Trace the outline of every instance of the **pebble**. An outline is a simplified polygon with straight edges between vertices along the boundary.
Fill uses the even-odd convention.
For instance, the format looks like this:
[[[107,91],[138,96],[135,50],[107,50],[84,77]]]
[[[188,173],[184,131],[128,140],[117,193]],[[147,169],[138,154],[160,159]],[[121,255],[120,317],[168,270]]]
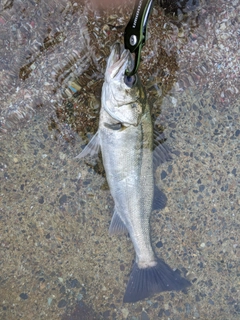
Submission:
[[[185,310],[186,314],[190,314],[191,309],[191,305],[189,303],[185,303]]]
[[[69,288],[80,288],[80,284],[78,280],[76,279],[72,279],[74,280],[67,280],[66,283],[66,287]]]
[[[200,300],[200,298],[197,294],[195,298],[196,302],[199,302]]]
[[[68,196],[64,195],[60,197],[59,201],[60,205],[62,205],[67,202],[67,197]]]
[[[103,314],[103,318],[105,319],[109,319],[110,315],[110,310],[106,310]]]
[[[150,320],[149,316],[148,315],[144,310],[141,315],[141,320]]]
[[[158,317],[162,317],[164,314],[164,309],[160,309],[159,314],[158,312]]]
[[[83,298],[83,296],[80,292],[77,296],[77,301],[81,301]]]
[[[65,294],[66,291],[65,286],[61,286],[60,291],[61,294]]]
[[[171,97],[172,103],[175,107],[177,104],[177,99],[173,97]]]
[[[67,305],[67,301],[63,299],[61,300],[60,300],[58,304],[58,308],[62,308],[66,306]]]
[[[162,180],[166,178],[167,174],[167,173],[164,169],[161,173],[161,178]]]
[[[199,314],[197,310],[194,311],[194,316],[195,318],[199,318]]]
[[[38,201],[41,205],[42,204],[44,203],[44,198],[45,197],[41,196]]]
[[[166,316],[170,316],[170,311],[169,310],[165,310],[165,314]]]
[[[28,299],[28,294],[24,293],[22,293],[19,295],[21,299],[25,300]]]
[[[162,241],[158,241],[156,244],[156,247],[159,248],[163,247],[163,245]]]
[[[64,160],[66,158],[66,154],[65,154],[61,152],[59,152],[59,156],[61,160]]]
[[[46,300],[48,301],[48,305],[50,306],[52,302],[53,299],[50,297]]]
[[[127,319],[126,318],[128,317],[129,311],[128,309],[124,308],[120,311],[122,311],[123,318]]]
[[[226,24],[224,23],[223,22],[220,26],[220,27],[221,30],[225,30],[226,28]]]
[[[123,271],[125,270],[125,268],[124,264],[121,264],[120,266],[120,270]]]

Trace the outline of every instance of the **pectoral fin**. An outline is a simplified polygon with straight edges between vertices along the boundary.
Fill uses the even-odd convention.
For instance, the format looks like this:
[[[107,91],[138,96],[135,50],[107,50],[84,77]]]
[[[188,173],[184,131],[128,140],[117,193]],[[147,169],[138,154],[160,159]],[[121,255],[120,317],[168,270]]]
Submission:
[[[114,213],[110,224],[109,230],[109,234],[112,235],[118,235],[123,234],[128,232],[127,228],[126,227],[122,221],[115,207]]]
[[[100,148],[98,132],[92,137],[92,139],[90,141],[80,154],[74,158],[82,158],[86,156],[88,156],[93,157],[93,156],[98,154],[100,150]]]

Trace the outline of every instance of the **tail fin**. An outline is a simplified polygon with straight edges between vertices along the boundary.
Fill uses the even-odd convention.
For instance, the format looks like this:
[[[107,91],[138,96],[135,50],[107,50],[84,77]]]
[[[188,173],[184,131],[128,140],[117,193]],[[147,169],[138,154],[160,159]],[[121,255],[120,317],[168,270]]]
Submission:
[[[177,272],[172,270],[163,260],[159,259],[158,258],[156,266],[147,268],[139,268],[137,264],[138,263],[134,263],[132,271],[130,277],[123,300],[123,302],[135,302],[146,298],[156,293],[164,291],[182,290],[192,284],[189,281],[181,277]]]

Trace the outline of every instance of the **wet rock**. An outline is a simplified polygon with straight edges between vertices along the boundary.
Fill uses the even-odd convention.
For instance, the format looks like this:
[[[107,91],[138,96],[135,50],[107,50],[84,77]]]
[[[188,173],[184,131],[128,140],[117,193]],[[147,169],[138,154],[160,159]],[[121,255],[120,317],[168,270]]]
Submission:
[[[28,294],[24,293],[22,293],[19,295],[21,299],[25,300],[28,299]]]
[[[200,298],[197,294],[195,298],[196,302],[199,302],[200,300]]]
[[[239,303],[235,305],[234,306],[235,312],[238,314],[240,314],[240,303]]]
[[[105,311],[103,314],[103,318],[106,319],[110,319],[111,317],[110,316],[111,314],[109,310]]]
[[[162,180],[166,178],[167,174],[167,172],[163,170],[161,173],[161,178]]]
[[[120,270],[123,271],[125,270],[125,268],[124,264],[121,264],[120,266]]]
[[[163,247],[163,245],[162,241],[160,241],[156,243],[156,247],[159,248]]]
[[[58,308],[63,308],[67,305],[67,301],[63,299],[61,299],[58,304]]]
[[[170,311],[169,310],[165,310],[165,314],[166,316],[170,316]]]
[[[158,317],[161,317],[159,318],[163,317],[164,313],[164,309],[160,309],[159,314],[158,312]]]
[[[144,310],[141,314],[141,320],[150,320],[150,319],[148,315]]]
[[[158,2],[162,8],[163,7],[165,9],[166,13],[171,13],[177,15],[178,15],[191,11],[195,10],[199,5],[199,0],[179,0],[181,1],[173,0],[159,0]]]
[[[66,291],[65,286],[61,286],[60,291],[60,293],[65,294]]]
[[[60,197],[59,201],[60,205],[62,205],[67,202],[67,195],[64,195]]]
[[[44,203],[44,198],[45,197],[41,196],[38,201],[41,205],[42,204]]]
[[[80,284],[78,280],[76,279],[70,280],[72,279],[66,281],[66,287],[69,288],[80,288]]]
[[[188,303],[186,303],[185,306],[185,312],[187,315],[190,314],[191,310],[191,305]]]

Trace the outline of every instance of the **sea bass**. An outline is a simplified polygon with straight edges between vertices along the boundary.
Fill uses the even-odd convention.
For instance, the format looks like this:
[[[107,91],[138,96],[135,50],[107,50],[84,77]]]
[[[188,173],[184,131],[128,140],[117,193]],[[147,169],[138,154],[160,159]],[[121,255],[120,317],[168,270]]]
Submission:
[[[135,302],[162,291],[181,290],[190,285],[189,281],[181,277],[178,273],[173,271],[164,261],[156,257],[151,245],[150,236],[149,218],[153,208],[162,207],[165,200],[164,195],[154,187],[153,158],[159,158],[161,163],[166,160],[168,152],[163,145],[159,145],[154,152],[153,135],[153,129],[150,111],[145,92],[138,76],[127,77],[125,73],[126,69],[131,67],[132,60],[130,52],[126,49],[122,50],[120,44],[116,43],[113,47],[107,63],[104,83],[102,89],[102,101],[98,131],[89,143],[79,155],[78,159],[88,155],[92,156],[101,150],[106,176],[115,205],[114,211],[109,230],[110,235],[129,232],[136,253],[136,257],[124,297],[123,302]]]

